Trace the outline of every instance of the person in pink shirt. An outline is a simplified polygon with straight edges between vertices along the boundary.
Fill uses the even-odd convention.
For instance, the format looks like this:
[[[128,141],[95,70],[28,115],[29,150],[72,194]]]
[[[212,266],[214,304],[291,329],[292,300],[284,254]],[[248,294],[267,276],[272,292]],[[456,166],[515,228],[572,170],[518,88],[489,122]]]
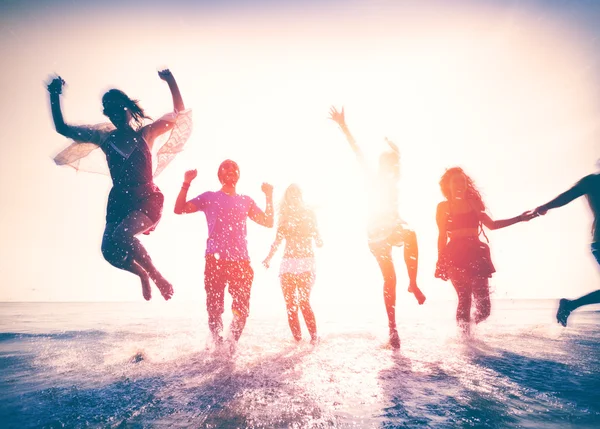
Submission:
[[[233,340],[237,342],[242,334],[249,313],[250,295],[254,275],[247,248],[247,234],[246,219],[249,218],[258,224],[269,228],[273,228],[274,220],[272,186],[264,182],[261,186],[266,198],[266,209],[264,213],[249,196],[236,193],[236,186],[240,176],[238,164],[231,160],[225,160],[219,167],[218,176],[222,186],[217,192],[207,191],[190,200],[186,198],[192,181],[197,177],[197,170],[187,171],[184,176],[184,182],[176,201],[174,210],[176,214],[194,213],[201,210],[206,216],[208,228],[208,235],[206,251],[205,278],[206,301],[210,330],[216,344],[223,342],[222,332],[223,328],[222,315],[224,311],[224,294],[226,285],[233,300],[232,305],[233,318],[230,329]]]

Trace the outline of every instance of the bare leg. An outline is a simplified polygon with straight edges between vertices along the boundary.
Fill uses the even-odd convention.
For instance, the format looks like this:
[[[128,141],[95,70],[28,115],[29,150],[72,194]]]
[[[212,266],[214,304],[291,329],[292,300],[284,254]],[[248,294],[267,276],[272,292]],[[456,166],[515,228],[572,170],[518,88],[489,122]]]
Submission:
[[[298,281],[297,276],[290,274],[285,274],[281,276],[281,283],[286,305],[288,322],[290,328],[294,338],[297,341],[301,341],[302,337],[298,314]]]
[[[101,250],[105,259],[112,265],[120,269],[131,272],[139,277],[141,282],[143,296],[145,300],[151,300],[151,294],[150,279],[148,273],[136,262],[132,258],[128,258],[128,252],[117,243],[113,238],[113,234],[116,227],[114,224],[107,224],[103,237]]]
[[[452,283],[458,295],[458,304],[456,314],[456,319],[458,326],[462,329],[464,333],[469,333],[470,325],[470,317],[472,298],[471,300],[472,291],[471,284],[467,281],[461,281],[453,279]]]
[[[157,286],[165,300],[169,300],[173,294],[173,287],[161,274],[155,267],[148,253],[139,240],[134,236],[148,230],[154,226],[154,222],[147,216],[140,212],[131,212],[114,230],[112,234],[112,240],[116,246],[120,248],[126,252],[126,258],[134,261],[146,271]]]
[[[408,291],[413,293],[420,306],[425,302],[426,298],[417,285],[418,259],[418,246],[416,234],[413,230],[406,230],[404,240],[404,257],[410,281]]]
[[[374,253],[378,263],[384,279],[384,301],[388,318],[388,321],[390,333],[390,343],[393,348],[400,348],[400,341],[397,330],[395,315],[396,291],[396,276],[391,254],[391,246],[386,246],[384,249],[383,247]]]
[[[559,308],[557,314],[557,320],[562,326],[566,327],[568,318],[571,312],[580,307],[585,305],[596,304],[600,303],[600,290],[597,290],[574,300],[562,299],[559,302]]]
[[[311,337],[311,343],[315,343],[318,341],[316,321],[314,313],[310,304],[310,295],[312,286],[314,282],[314,273],[308,272],[300,275],[298,279],[298,284],[299,304],[308,330]]]
[[[478,324],[482,322],[487,319],[490,315],[491,311],[491,304],[490,300],[488,278],[477,278],[473,284],[472,289],[473,295],[475,299],[476,310],[475,315],[475,323]]]

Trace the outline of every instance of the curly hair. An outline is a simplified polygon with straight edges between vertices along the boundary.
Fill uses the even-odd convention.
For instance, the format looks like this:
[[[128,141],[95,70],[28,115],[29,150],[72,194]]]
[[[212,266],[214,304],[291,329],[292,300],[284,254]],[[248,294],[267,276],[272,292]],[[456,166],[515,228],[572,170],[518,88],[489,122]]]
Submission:
[[[485,211],[486,209],[483,199],[479,191],[476,187],[473,180],[466,174],[462,168],[458,167],[453,167],[446,170],[439,182],[442,193],[447,200],[451,200],[450,183],[451,177],[456,174],[460,174],[464,176],[467,184],[466,197],[467,199],[475,202],[478,210]]]
[[[123,91],[116,89],[112,89],[103,94],[102,100],[103,104],[107,102],[116,102],[120,104],[124,107],[131,113],[132,117],[138,128],[142,128],[144,119],[152,119],[146,115],[144,111],[139,104],[139,101],[134,99],[129,98]]]

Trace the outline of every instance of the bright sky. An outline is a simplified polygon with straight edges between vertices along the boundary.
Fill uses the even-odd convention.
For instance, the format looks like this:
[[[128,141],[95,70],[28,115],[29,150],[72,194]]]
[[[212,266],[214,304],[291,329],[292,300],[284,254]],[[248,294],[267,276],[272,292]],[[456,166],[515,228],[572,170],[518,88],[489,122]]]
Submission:
[[[366,245],[364,227],[364,190],[359,168],[340,131],[327,117],[330,104],[346,108],[347,123],[374,163],[387,135],[402,149],[401,214],[417,231],[421,253],[419,283],[430,299],[453,298],[452,286],[434,278],[437,231],[434,208],[441,199],[438,182],[445,168],[459,164],[476,180],[494,219],[509,218],[545,202],[596,169],[600,143],[600,4],[587,1],[551,1],[405,2],[261,2],[249,7],[248,2],[159,2],[118,2],[1,2],[0,9],[1,104],[0,155],[0,301],[107,301],[142,300],[137,278],[110,266],[99,253],[110,178],[57,167],[50,158],[68,143],[53,129],[44,82],[53,71],[67,81],[62,103],[68,123],[102,123],[101,95],[113,86],[138,99],[149,114],[156,118],[172,109],[170,93],[155,71],[168,66],[177,79],[186,105],[194,109],[195,129],[186,149],[157,180],[166,197],[163,219],[156,232],[142,239],[157,266],[175,286],[175,300],[204,300],[202,272],[207,227],[203,214],[175,216],[172,208],[186,168],[198,168],[199,174],[188,195],[218,189],[217,166],[225,157],[238,160],[243,174],[238,188],[265,207],[260,185],[264,180],[274,184],[276,200],[291,181],[301,184],[307,200],[315,204],[326,246],[318,255],[319,277],[314,299],[322,301],[375,302],[383,311],[381,277]],[[583,199],[532,222],[488,233],[496,269],[492,284],[496,298],[535,298],[574,297],[598,288],[598,270],[589,251],[591,218]],[[254,225],[249,227],[250,251],[256,273],[254,300],[283,306],[277,283],[277,264],[268,272],[261,267],[275,232]],[[408,283],[400,249],[396,251],[399,291]],[[413,301],[410,295],[399,292],[399,301]]]

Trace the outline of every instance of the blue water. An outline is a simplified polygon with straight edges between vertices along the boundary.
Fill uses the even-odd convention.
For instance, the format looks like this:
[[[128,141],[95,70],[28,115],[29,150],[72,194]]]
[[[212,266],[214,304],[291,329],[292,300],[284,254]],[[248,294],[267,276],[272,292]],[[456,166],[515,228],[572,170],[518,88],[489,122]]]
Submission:
[[[163,303],[155,305],[143,303],[0,303],[0,426],[7,428],[50,427],[201,427],[213,428],[412,427],[600,427],[600,313],[597,306],[573,313],[566,329],[554,323],[555,301],[495,301],[491,318],[476,329],[471,339],[460,338],[453,323],[453,302],[433,302],[399,314],[402,347],[398,353],[386,347],[386,325],[382,311],[329,316],[316,308],[322,340],[316,347],[292,343],[283,308],[268,314],[253,314],[234,356],[210,347],[202,303]]]

